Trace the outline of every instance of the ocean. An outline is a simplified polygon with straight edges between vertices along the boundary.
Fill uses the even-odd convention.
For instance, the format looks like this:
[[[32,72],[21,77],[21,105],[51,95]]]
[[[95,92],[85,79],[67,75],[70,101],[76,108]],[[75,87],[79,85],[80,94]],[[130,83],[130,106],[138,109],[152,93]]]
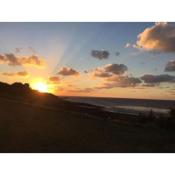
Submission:
[[[69,101],[76,102],[85,103],[103,107],[106,110],[112,112],[122,113],[129,114],[137,115],[141,113],[148,113],[152,110],[153,112],[158,114],[167,115],[169,112],[171,108],[175,108],[175,100],[163,100],[135,99],[117,98],[110,98],[92,97],[66,97],[65,99]]]

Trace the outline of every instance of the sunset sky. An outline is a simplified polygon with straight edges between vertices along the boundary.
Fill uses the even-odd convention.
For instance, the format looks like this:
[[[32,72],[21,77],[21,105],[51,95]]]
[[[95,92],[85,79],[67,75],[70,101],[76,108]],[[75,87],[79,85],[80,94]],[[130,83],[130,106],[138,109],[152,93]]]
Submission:
[[[38,82],[47,85],[47,91],[57,95],[86,96],[116,97],[129,98],[167,99],[175,99],[175,23],[0,23],[0,81],[10,83],[16,82],[29,83],[33,89]]]

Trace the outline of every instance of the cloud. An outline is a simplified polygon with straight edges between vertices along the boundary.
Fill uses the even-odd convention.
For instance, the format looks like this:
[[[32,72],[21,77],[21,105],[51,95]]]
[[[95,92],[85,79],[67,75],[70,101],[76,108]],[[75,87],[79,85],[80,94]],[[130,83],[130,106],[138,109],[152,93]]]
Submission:
[[[75,93],[73,92],[78,93],[89,93],[94,91],[95,90],[97,89],[93,88],[87,88],[81,89],[78,88],[70,90],[67,91],[71,92]]]
[[[175,76],[173,76],[166,74],[156,75],[146,74],[140,77],[133,77],[133,76],[128,74],[127,70],[128,70],[127,66],[123,64],[109,64],[104,66],[96,68],[96,69],[90,72],[93,73],[93,76],[96,77],[104,78],[104,80],[103,84],[97,87],[97,89],[108,89],[118,87],[127,87],[146,86],[150,87],[157,86],[161,83],[175,83]]]
[[[108,78],[106,82],[100,87],[98,88],[102,89],[105,88],[103,89],[108,89],[118,87],[134,87],[139,85],[143,82],[138,78],[134,77],[122,76],[115,76]]]
[[[51,76],[53,77],[49,77],[49,80],[50,82],[56,84],[54,83],[59,83],[60,82],[60,78],[56,76]]]
[[[138,48],[139,48],[150,51],[163,52],[175,52],[175,26],[172,25],[167,23],[156,23],[154,26],[146,28],[145,30],[138,35],[136,44],[134,45]]]
[[[6,62],[6,59],[4,55],[0,54],[0,64],[2,64]]]
[[[79,72],[71,68],[67,67],[62,67],[58,73],[59,74],[65,76],[70,76],[74,75],[75,76],[79,75]]]
[[[2,73],[2,75],[7,76],[15,76],[17,74],[15,73],[11,73],[6,72]]]
[[[25,71],[20,71],[22,72],[17,72],[17,75],[22,76],[28,76],[28,73]]]
[[[83,72],[86,74],[89,72],[86,70]]]
[[[106,71],[105,68],[106,67],[99,67],[97,68],[90,73],[92,73],[94,77],[99,77],[104,78],[112,76],[112,74],[111,73]]]
[[[6,72],[2,73],[2,75],[7,76],[18,76],[27,77],[29,74],[25,71],[19,71],[21,72],[11,73]]]
[[[105,78],[101,85],[100,83],[99,85],[94,87],[81,89],[79,88],[75,88],[71,90],[68,91],[72,92],[85,93],[89,93],[95,91],[97,91],[103,89],[122,88],[131,88],[144,89],[147,87],[153,87],[157,86],[161,83],[175,83],[175,76],[167,75],[168,74],[156,75],[147,74],[140,77],[136,77],[125,75],[120,75],[114,74],[111,76],[102,76],[101,74],[101,77],[105,77]]]
[[[165,71],[167,72],[171,72],[175,71],[175,60],[172,60],[168,62],[165,67]]]
[[[104,50],[92,50],[91,52],[91,56],[92,56],[100,60],[105,59],[107,59],[109,57],[110,53],[108,51]]]
[[[103,89],[110,89],[120,87],[124,88],[129,87],[135,87],[141,84],[142,82],[139,78],[123,76],[123,77],[116,75],[112,77],[114,78],[113,79],[109,78],[105,79],[106,81],[100,85],[98,86],[87,88],[82,89],[78,88],[75,88],[67,91],[73,92],[80,93],[89,93]]]
[[[3,55],[1,53],[0,58],[0,63],[3,64],[8,64],[10,66],[18,66],[29,65],[33,66],[42,67],[44,66],[44,62],[42,58],[41,58],[36,55],[26,56],[21,57],[14,55],[16,54],[11,53],[7,53]]]
[[[4,61],[5,59],[5,63],[6,61],[8,65],[13,66],[17,66],[21,65],[20,60],[19,62],[18,56],[17,58],[14,54],[10,53],[11,54],[5,54],[4,57],[5,55]]]
[[[25,57],[20,58],[20,61],[22,65],[34,65],[39,67],[43,67],[44,66],[44,62],[43,59],[42,59],[35,55],[31,55],[33,56]]]
[[[152,86],[159,85],[161,83],[175,83],[175,76],[173,76],[166,74],[157,75],[145,74],[147,75],[143,75],[141,78],[144,82],[145,83],[147,84],[145,85]]]
[[[112,76],[112,74],[107,72],[103,72],[103,70],[97,69],[96,69],[93,74],[95,77],[107,78],[108,77]]]
[[[114,74],[119,74],[120,75],[125,73],[128,69],[126,65],[122,64],[109,64],[105,66],[105,68],[106,72],[110,72]]]
[[[120,81],[119,85],[120,83],[120,86],[127,87],[134,87],[143,82],[138,78],[134,77],[121,77]]]
[[[108,89],[118,87],[128,87],[145,86],[150,87],[157,86],[161,83],[175,83],[175,76],[170,75],[166,74],[156,75],[146,74],[141,77],[135,77],[129,76],[123,73],[127,70],[126,68],[118,74],[117,74],[118,72],[112,70],[111,72],[107,72],[112,69],[111,68],[110,66],[110,69],[106,69],[106,65],[103,69],[96,69],[94,75],[96,76],[105,78],[105,82],[100,86],[96,88],[99,89]]]
[[[109,64],[102,67],[99,67],[92,71],[93,75],[96,77],[100,77],[105,78],[110,77],[114,75],[123,75],[128,69],[126,65],[122,64]]]
[[[125,48],[128,48],[132,46],[130,43],[126,43],[125,46]]]

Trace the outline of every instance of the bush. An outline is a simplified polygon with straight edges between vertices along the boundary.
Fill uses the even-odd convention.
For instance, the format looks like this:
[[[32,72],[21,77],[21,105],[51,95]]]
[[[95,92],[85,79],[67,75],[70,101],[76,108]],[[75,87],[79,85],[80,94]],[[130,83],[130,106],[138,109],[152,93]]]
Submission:
[[[175,118],[175,108],[171,108],[170,111],[169,115],[170,115],[171,118]]]
[[[175,109],[170,109],[169,116],[165,117],[160,117],[158,121],[158,123],[160,127],[170,131],[175,131]]]
[[[151,109],[147,117],[149,122],[153,122],[156,118],[156,116],[152,109]]]

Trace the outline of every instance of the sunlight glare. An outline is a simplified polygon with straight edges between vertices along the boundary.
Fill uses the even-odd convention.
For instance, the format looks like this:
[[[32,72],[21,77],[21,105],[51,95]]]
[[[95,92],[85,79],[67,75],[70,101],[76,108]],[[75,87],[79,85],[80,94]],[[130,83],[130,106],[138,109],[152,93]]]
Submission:
[[[32,87],[34,89],[39,91],[40,92],[48,92],[48,87],[46,83],[42,82],[37,82],[33,84]]]

